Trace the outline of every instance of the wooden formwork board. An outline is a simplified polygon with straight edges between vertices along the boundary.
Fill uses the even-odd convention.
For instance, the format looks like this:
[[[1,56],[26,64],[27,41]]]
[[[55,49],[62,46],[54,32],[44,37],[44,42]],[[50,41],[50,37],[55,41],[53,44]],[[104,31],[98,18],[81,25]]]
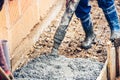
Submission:
[[[98,76],[96,80],[115,80],[116,76],[115,78],[115,66],[113,66],[114,62],[113,60],[110,64],[110,61],[107,59],[104,65],[102,70],[101,71],[99,76]],[[120,80],[118,77],[116,80]],[[113,59],[112,57],[111,61]],[[109,77],[107,76],[110,75]],[[114,56],[113,55],[113,57],[114,57]],[[109,69],[109,70],[108,71],[108,69]]]
[[[101,70],[100,74],[96,80],[107,80],[107,68],[108,60],[106,60],[105,65],[104,65],[102,70]]]
[[[108,49],[110,50],[109,51],[107,59],[108,59],[108,66],[107,64],[108,71],[107,76],[108,74],[108,80],[115,80],[116,78],[116,57],[115,48],[113,47]]]
[[[120,80],[120,76],[119,78],[120,74],[120,47],[116,47],[112,45],[111,45],[110,41],[108,44],[107,51],[107,59],[104,66],[103,65],[103,69],[102,69],[100,74],[96,80]]]
[[[116,38],[118,39],[115,39],[114,44],[115,51],[116,57],[115,56],[116,64],[116,77],[119,77],[120,75],[120,38]]]

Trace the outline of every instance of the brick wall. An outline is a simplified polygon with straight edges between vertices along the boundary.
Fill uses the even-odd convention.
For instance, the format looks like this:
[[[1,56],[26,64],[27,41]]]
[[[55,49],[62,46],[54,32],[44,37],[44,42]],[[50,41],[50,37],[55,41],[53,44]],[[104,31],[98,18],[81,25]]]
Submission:
[[[0,13],[0,39],[7,39],[9,44],[9,50],[11,58],[12,68],[13,72],[18,66],[18,65],[23,63],[28,59],[27,56],[26,56],[33,44],[38,40],[40,35],[44,30],[46,28],[47,28],[50,23],[55,17],[61,9],[63,4],[64,0],[11,0],[13,1],[6,0],[2,10]]]

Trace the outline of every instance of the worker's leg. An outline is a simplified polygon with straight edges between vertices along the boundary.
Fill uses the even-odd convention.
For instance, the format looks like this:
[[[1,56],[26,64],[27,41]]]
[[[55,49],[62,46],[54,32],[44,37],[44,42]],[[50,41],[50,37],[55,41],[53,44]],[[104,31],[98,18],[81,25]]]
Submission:
[[[117,11],[115,7],[114,0],[98,0],[99,7],[102,8],[102,9],[109,24],[111,31],[111,35],[110,40],[112,41],[116,38],[120,38],[120,24],[119,19],[117,13]]]
[[[91,6],[89,4],[89,0],[81,0],[75,12],[76,16],[81,19],[81,21],[83,28],[85,32],[85,38],[82,44],[81,45],[82,48],[86,49],[90,48],[92,43],[95,38],[95,35],[93,31],[93,26],[90,15]]]

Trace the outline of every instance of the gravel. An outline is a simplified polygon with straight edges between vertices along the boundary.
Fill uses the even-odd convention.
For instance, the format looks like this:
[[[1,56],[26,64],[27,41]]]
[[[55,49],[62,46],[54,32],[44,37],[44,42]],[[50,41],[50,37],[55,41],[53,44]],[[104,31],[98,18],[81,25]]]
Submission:
[[[87,58],[88,59],[80,58],[68,58],[64,56],[60,55],[61,56],[57,56],[45,55],[45,54],[41,56],[32,60],[25,65],[21,68],[15,71],[14,74],[15,80],[97,80],[95,79],[99,76],[100,72],[103,67],[104,63],[99,62],[93,59]]]

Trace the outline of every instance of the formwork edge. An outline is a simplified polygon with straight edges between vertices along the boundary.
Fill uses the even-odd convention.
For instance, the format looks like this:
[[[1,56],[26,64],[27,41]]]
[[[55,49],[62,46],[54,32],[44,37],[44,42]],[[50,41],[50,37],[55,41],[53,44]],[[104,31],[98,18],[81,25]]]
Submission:
[[[101,71],[99,76],[98,76],[96,80],[107,80],[107,69],[108,61],[107,59]]]

